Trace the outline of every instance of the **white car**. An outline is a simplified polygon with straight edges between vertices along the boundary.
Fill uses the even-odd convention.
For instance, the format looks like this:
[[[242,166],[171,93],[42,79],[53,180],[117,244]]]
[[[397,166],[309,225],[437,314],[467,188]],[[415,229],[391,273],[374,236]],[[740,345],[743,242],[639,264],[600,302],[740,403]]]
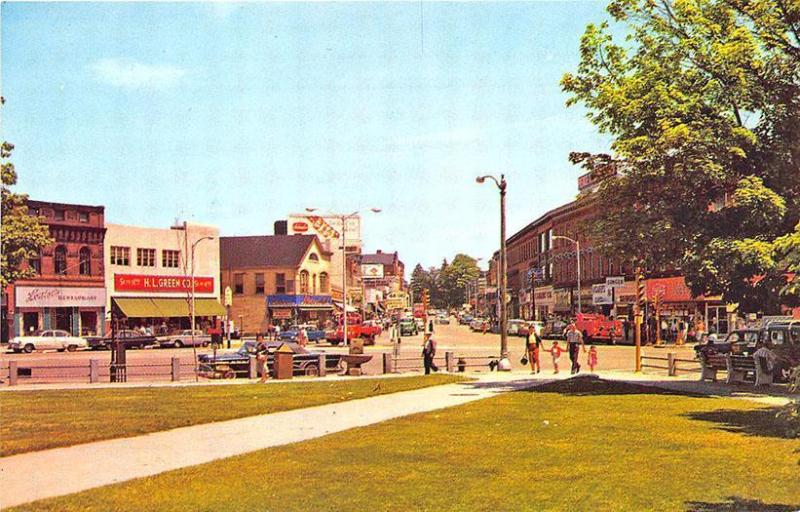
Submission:
[[[195,346],[208,346],[211,340],[211,336],[203,333],[203,330],[194,330],[194,338],[192,338],[192,330],[188,329],[172,335],[166,336],[160,336],[156,338],[160,348],[171,347],[178,348],[194,346],[192,344],[193,342]]]
[[[73,336],[66,331],[60,330],[45,330],[37,332],[30,336],[17,336],[10,341],[9,346],[14,352],[21,352],[30,353],[36,350],[56,350],[61,351],[66,350],[72,352],[80,348],[88,348],[87,341],[82,338]]]

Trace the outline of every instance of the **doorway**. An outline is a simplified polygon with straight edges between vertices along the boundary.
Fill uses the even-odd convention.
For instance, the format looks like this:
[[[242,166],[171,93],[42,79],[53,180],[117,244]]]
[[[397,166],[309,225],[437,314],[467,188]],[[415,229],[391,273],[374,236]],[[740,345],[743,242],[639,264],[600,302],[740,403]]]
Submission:
[[[36,331],[40,330],[39,317],[39,312],[24,312],[22,318],[21,335],[31,334]]]

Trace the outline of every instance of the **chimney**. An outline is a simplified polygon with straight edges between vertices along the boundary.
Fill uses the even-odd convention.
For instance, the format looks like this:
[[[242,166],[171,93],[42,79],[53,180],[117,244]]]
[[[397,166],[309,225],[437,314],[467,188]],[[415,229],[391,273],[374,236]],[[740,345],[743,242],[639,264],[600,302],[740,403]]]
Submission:
[[[379,249],[375,252],[378,254],[382,254],[382,250]]]
[[[285,220],[279,220],[274,222],[274,235],[287,235],[288,231],[288,222]]]

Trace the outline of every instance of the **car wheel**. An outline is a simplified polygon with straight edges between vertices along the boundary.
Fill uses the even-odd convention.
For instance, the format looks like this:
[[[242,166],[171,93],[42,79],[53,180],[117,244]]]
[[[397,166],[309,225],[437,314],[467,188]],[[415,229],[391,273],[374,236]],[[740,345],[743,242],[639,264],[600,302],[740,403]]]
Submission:
[[[77,350],[77,346],[75,345],[70,345],[67,347],[67,351],[70,352],[74,352]]]
[[[23,351],[26,353],[31,353],[33,352],[35,348],[33,344],[26,344],[25,346],[24,344]]]
[[[202,344],[202,347],[207,347],[209,346],[209,342],[208,341],[204,341]]]
[[[228,370],[224,372],[223,377],[225,379],[232,379],[236,378],[236,374],[234,370]]]
[[[319,375],[319,370],[317,365],[315,364],[310,364],[304,368],[304,375],[307,376],[311,376],[315,377]]]
[[[183,348],[184,345],[183,345],[182,341],[178,340],[175,340],[174,343],[174,347],[177,348]]]

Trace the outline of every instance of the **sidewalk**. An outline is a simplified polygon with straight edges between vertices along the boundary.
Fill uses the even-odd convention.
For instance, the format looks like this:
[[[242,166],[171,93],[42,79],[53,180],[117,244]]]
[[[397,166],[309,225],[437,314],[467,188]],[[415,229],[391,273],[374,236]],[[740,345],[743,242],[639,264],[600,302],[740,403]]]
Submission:
[[[544,373],[533,376],[525,372],[493,373],[480,375],[476,381],[439,386],[308,408],[182,428],[134,437],[103,441],[0,458],[0,508],[72,493],[272,447],[303,441],[350,429],[374,424],[396,418],[464,404],[505,392],[527,388],[572,377],[567,371],[555,376]],[[602,371],[594,374],[604,379],[634,383],[690,393],[737,398],[775,406],[786,404],[791,398],[774,388],[755,389],[751,386],[732,387],[724,384],[700,382],[693,376],[675,378],[618,371]]]
[[[0,488],[2,492],[0,507],[8,507],[28,502],[72,493],[263,449],[311,439],[332,433],[373,424],[400,417],[459,405],[489,397],[495,394],[545,383],[551,379],[532,379],[526,375],[493,373],[472,382],[445,385],[296,410],[182,428],[135,437],[103,441],[0,458]]]

